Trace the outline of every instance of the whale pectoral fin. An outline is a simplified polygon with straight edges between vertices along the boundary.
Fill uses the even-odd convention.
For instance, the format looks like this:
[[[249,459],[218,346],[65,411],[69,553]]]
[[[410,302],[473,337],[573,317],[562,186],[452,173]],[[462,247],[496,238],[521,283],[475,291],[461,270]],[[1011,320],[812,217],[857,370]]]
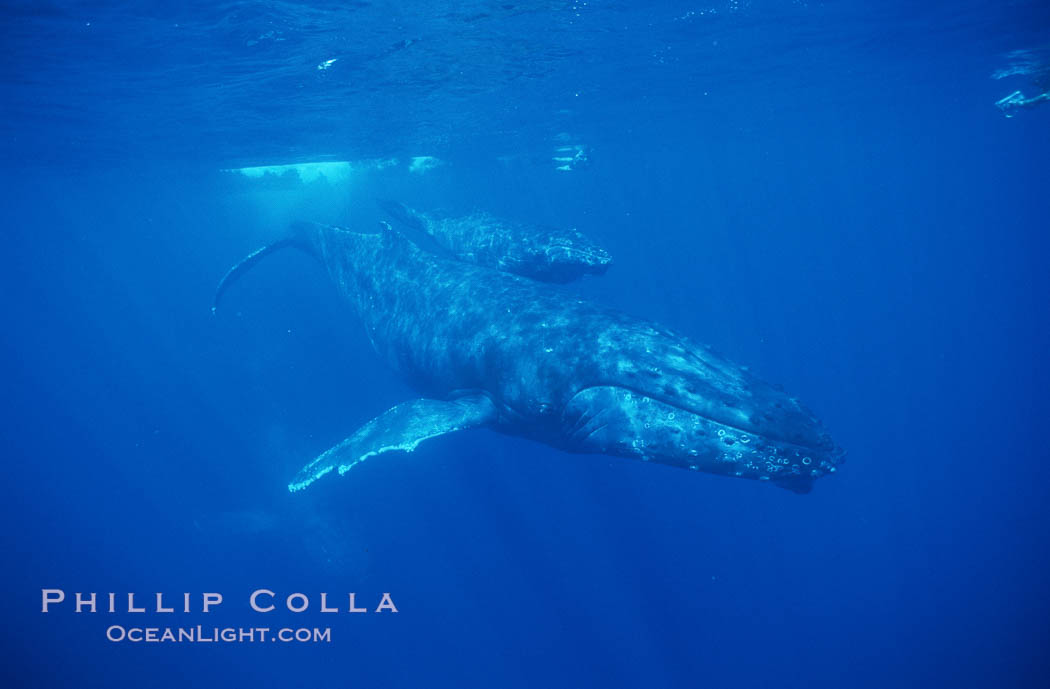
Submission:
[[[447,401],[428,399],[419,399],[400,404],[367,423],[346,439],[322,454],[300,471],[288,487],[292,493],[301,490],[334,469],[341,475],[358,463],[372,456],[391,451],[411,452],[424,440],[463,429],[482,426],[496,419],[496,410],[489,398],[483,395],[471,395]]]

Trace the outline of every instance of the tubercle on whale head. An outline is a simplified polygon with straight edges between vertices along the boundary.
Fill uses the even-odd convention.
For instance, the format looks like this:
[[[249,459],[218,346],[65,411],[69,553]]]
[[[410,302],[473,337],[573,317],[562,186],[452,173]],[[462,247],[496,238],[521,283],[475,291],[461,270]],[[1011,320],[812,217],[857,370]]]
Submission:
[[[813,415],[793,417],[793,423],[809,425],[796,436],[808,438],[805,444],[796,444],[783,428],[756,426],[745,430],[698,413],[623,387],[608,385],[585,388],[575,394],[563,410],[562,419],[568,449],[579,452],[592,452],[628,457],[704,472],[768,482],[797,493],[808,493],[816,479],[835,472],[845,453],[833,441]]]

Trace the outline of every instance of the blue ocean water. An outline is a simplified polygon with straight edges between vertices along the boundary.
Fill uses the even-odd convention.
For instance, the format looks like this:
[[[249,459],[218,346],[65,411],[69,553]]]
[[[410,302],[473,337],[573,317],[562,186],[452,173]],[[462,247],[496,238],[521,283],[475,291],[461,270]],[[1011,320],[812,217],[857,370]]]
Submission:
[[[0,24],[3,365],[4,563],[3,685],[15,687],[349,686],[358,687],[1042,687],[1048,682],[1048,413],[1050,104],[1004,112],[994,104],[1017,89],[1030,98],[1047,89],[1050,8],[1040,0],[1005,3],[717,2],[570,2],[245,2],[201,3],[4,2]],[[804,496],[761,484],[598,455],[576,455],[481,429],[435,438],[411,454],[390,454],[292,495],[285,486],[302,465],[382,411],[417,394],[379,362],[361,328],[317,265],[297,254],[275,256],[244,280],[216,316],[208,308],[225,269],[299,220],[374,227],[378,198],[580,228],[613,253],[612,270],[568,289],[706,342],[810,405],[849,454],[845,465]],[[331,643],[140,643],[107,641],[109,626],[330,627]],[[74,592],[135,593],[151,612],[74,613]],[[340,175],[247,177],[230,169],[349,160]],[[247,596],[258,588],[310,596],[308,612],[252,613]],[[348,591],[371,609],[390,591],[398,613],[345,613]],[[183,591],[194,594],[193,612],[155,613],[155,592],[180,605]],[[69,600],[42,614],[41,589],[63,589]],[[225,602],[208,614],[199,610],[201,592],[222,592]],[[320,613],[322,591],[344,612]]]

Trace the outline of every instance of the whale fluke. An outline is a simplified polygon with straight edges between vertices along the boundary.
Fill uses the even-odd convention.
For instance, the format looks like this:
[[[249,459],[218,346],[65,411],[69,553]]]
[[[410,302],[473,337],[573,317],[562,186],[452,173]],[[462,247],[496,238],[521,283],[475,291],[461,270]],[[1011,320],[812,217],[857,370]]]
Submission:
[[[400,404],[367,423],[345,440],[323,453],[300,471],[287,488],[292,492],[302,490],[334,469],[341,475],[357,464],[372,456],[391,451],[411,452],[424,440],[460,430],[487,425],[496,419],[496,408],[486,395],[475,394],[447,401],[428,399],[418,399]]]

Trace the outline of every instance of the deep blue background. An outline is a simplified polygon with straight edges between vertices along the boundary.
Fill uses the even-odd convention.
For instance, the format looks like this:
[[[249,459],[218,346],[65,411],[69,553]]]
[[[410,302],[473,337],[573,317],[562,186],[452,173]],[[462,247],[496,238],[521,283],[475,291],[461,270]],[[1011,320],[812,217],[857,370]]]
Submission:
[[[1043,3],[893,5],[733,3],[626,6],[473,4],[469,6],[234,4],[182,8],[23,4],[4,8],[2,187],[2,453],[5,471],[2,653],[4,686],[809,687],[1045,686],[1048,675],[1048,374],[1050,105],[1005,119],[993,102],[1029,82],[989,79],[1019,49],[1039,49],[1050,29]],[[412,392],[377,362],[357,324],[308,258],[277,255],[239,285],[218,317],[208,313],[213,287],[229,265],[297,219],[370,225],[376,197],[576,226],[606,244],[617,262],[608,275],[573,287],[585,295],[683,330],[783,386],[815,409],[849,453],[847,465],[804,497],[761,485],[617,459],[572,455],[482,430],[444,437],[290,496],[284,487],[301,465]],[[130,645],[105,642],[104,627],[129,615],[39,613],[39,590],[49,586],[73,591],[224,592],[220,613],[146,617],[154,624],[333,626],[332,645]],[[399,615],[249,615],[246,595],[258,586],[282,592],[393,594]],[[363,169],[346,183],[248,182],[221,169],[322,158],[402,161],[382,170]],[[591,166],[568,173],[553,170],[551,154],[561,133],[591,148]],[[445,164],[420,176],[406,169],[410,155],[437,155]]]

